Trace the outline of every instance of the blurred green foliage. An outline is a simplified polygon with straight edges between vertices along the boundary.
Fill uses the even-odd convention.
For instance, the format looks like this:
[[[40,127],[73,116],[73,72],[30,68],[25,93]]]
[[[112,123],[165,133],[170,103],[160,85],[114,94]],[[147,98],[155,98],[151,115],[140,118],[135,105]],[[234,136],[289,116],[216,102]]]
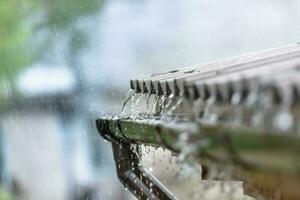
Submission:
[[[12,200],[13,199],[11,195],[6,191],[2,188],[0,186],[0,200]]]
[[[46,17],[44,23],[44,25],[49,26],[55,26],[59,29],[64,29],[75,21],[80,17],[84,15],[91,14],[99,10],[99,8],[101,4],[101,0],[30,0],[32,1],[41,9],[45,11]]]
[[[35,41],[34,34],[40,30],[53,31],[54,28],[56,32],[67,30],[72,30],[72,28],[70,29],[79,18],[86,15],[90,15],[97,12],[101,6],[102,0],[1,0],[0,5],[0,85],[6,82],[12,83],[12,80],[18,71],[38,59],[49,46],[50,39],[44,38],[43,41]],[[78,35],[78,31],[70,31],[73,32]],[[71,40],[75,40],[72,37]],[[46,40],[49,43],[45,43]]]
[[[26,43],[29,37],[29,32],[27,32],[25,27],[24,17],[18,0],[1,0],[0,7],[0,79],[5,78],[10,79],[15,73],[15,72],[23,66],[28,62],[28,53],[26,50]]]

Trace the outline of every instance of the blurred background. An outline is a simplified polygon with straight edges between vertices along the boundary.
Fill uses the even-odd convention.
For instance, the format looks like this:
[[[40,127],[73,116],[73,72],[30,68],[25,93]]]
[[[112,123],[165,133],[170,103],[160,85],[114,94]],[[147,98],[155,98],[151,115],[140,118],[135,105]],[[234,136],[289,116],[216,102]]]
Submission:
[[[153,73],[192,66],[205,62],[263,49],[275,47],[300,41],[300,0],[241,0],[237,1],[221,0],[163,0],[0,0],[0,183],[0,200],[21,199],[44,200],[87,199],[133,199],[117,180],[111,154],[110,145],[102,141],[95,128],[95,120],[99,115],[119,112],[128,91],[130,78],[149,75]]]

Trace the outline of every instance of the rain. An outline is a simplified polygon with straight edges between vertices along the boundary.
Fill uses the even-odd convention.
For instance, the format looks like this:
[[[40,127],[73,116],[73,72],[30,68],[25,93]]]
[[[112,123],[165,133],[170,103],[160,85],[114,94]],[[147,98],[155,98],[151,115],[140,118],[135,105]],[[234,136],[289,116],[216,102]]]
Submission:
[[[232,180],[233,169],[229,163],[207,169],[201,153],[213,143],[206,138],[200,137],[195,132],[208,128],[197,124],[212,126],[224,124],[229,128],[236,127],[254,127],[260,133],[267,135],[271,132],[276,136],[287,135],[298,138],[300,134],[299,115],[294,109],[300,93],[295,85],[298,79],[299,68],[287,67],[285,72],[279,65],[273,72],[266,68],[260,72],[266,77],[249,83],[247,95],[243,93],[244,82],[236,84],[237,74],[229,84],[223,84],[222,80],[216,79],[216,86],[208,81],[196,81],[196,87],[188,98],[183,87],[177,95],[167,82],[158,82],[160,76],[175,76],[181,73],[186,78],[209,71],[209,63],[217,61],[220,66],[233,62],[243,63],[252,58],[251,53],[299,42],[300,2],[296,0],[286,1],[257,0],[232,2],[227,0],[217,1],[144,0],[140,1],[118,0],[57,0],[49,1],[27,0],[2,0],[0,4],[0,200],[53,200],[133,200],[143,193],[145,188],[133,190],[119,179],[118,174],[124,167],[122,162],[116,162],[114,145],[118,145],[119,151],[126,149],[131,162],[128,170],[139,174],[133,183],[142,182],[149,188],[149,199],[169,198],[199,200],[250,200],[255,198],[245,195],[242,180]],[[115,135],[105,138],[95,123],[100,117],[116,122],[113,127]],[[137,122],[135,130],[117,123],[121,120]],[[113,144],[114,137],[124,137],[130,148],[119,143]],[[235,60],[221,60],[243,54],[248,55]],[[173,131],[176,136],[169,141],[166,134]],[[149,129],[154,128],[155,135],[147,135]],[[207,92],[211,95],[206,98],[197,97]],[[153,83],[155,92],[149,91],[149,85]],[[255,75],[257,70],[249,70],[249,74]],[[285,157],[288,161],[293,160],[293,155]],[[149,138],[143,142],[142,134]],[[265,160],[273,160],[271,155]],[[184,81],[177,84],[185,86]],[[295,146],[291,141],[291,150]],[[282,161],[273,161],[279,165]],[[207,63],[207,68],[200,66]],[[223,71],[216,71],[216,76]]]

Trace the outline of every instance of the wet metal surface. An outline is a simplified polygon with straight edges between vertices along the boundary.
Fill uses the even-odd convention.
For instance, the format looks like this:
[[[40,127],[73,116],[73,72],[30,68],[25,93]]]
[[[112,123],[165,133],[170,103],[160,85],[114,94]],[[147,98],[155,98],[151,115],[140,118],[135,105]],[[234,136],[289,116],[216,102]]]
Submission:
[[[298,199],[300,193],[296,188],[300,187],[299,161],[300,111],[299,103],[300,97],[300,44],[296,44],[210,63],[187,70],[175,70],[163,73],[157,73],[147,78],[130,80],[131,93],[124,104],[122,114],[111,118],[101,118],[96,121],[100,133],[105,124],[110,134],[102,136],[107,139],[116,141],[123,140],[131,144],[145,144],[164,147],[178,154],[183,158],[192,157],[194,162],[204,164],[208,166],[230,166],[230,179],[244,181],[244,191],[248,194],[258,198],[262,196],[272,199],[277,198],[279,193],[282,199]]]

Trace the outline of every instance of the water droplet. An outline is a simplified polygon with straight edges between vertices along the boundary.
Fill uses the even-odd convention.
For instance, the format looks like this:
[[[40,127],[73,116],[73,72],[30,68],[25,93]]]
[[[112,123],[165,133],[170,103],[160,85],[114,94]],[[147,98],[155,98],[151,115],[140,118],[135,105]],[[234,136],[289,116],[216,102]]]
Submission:
[[[294,123],[293,117],[292,116],[289,112],[285,111],[281,111],[283,112],[278,113],[275,118],[274,121],[274,126],[277,128],[281,131],[287,131],[291,128]]]

